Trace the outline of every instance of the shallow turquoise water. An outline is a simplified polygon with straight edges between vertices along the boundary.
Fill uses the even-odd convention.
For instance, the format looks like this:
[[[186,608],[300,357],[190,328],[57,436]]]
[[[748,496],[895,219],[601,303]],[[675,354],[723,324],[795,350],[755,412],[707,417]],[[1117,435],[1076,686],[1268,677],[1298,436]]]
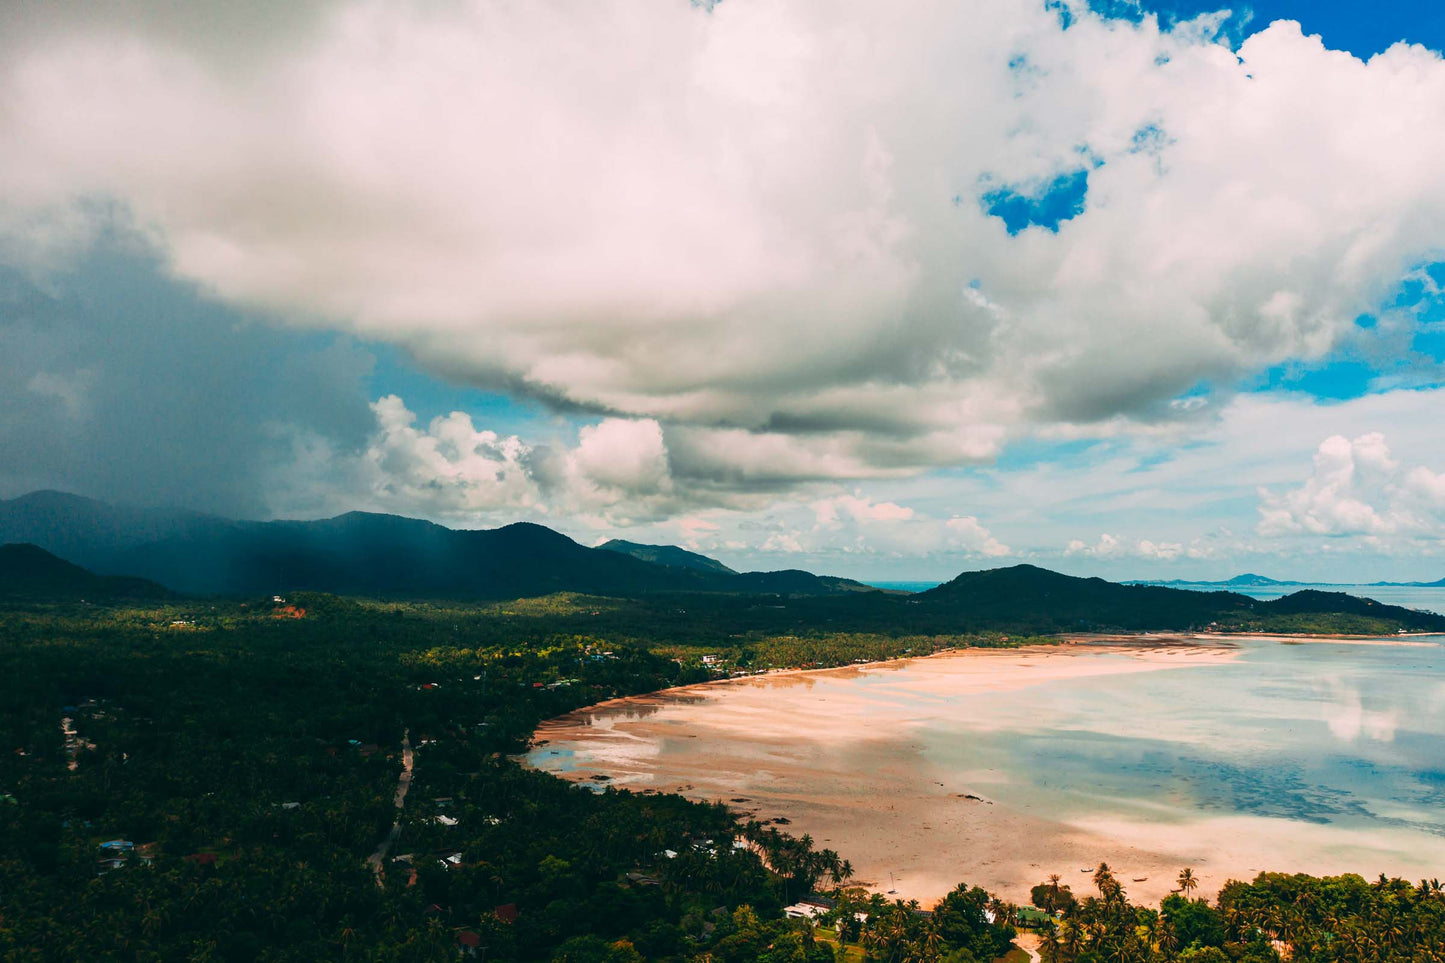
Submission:
[[[1233,591],[1259,600],[1270,600],[1308,589],[1331,592],[1340,592],[1356,596],[1369,598],[1388,604],[1445,614],[1445,588],[1426,586],[1317,585],[1311,584],[1253,587],[1241,587],[1218,584],[1196,584],[1175,586],[1189,590],[1208,591]]]
[[[968,710],[952,723],[947,711],[935,713],[925,730],[928,752],[935,762],[1008,774],[991,789],[995,797],[1027,809],[1046,798],[1051,811],[1066,816],[1108,809],[1162,818],[1223,814],[1257,815],[1339,825],[1409,828],[1445,837],[1445,645],[1399,646],[1314,643],[1299,645],[1245,642],[1237,660],[1184,669],[1047,682],[1022,690],[968,695]]]
[[[894,873],[931,898],[935,884],[966,877],[1020,897],[1045,873],[1095,865],[1100,857],[1129,866],[1133,885],[1157,900],[1178,865],[1201,868],[1211,886],[1264,869],[1445,877],[1445,635],[1404,645],[1217,639],[1213,651],[993,653],[997,666],[983,673],[969,655],[770,678],[666,694],[646,705],[610,706],[527,756],[534,766],[559,773],[606,772],[614,781],[594,785],[687,790],[697,799],[749,798],[766,813],[787,813],[794,826],[866,856],[854,860],[868,874]],[[965,792],[995,806],[981,822],[959,814]],[[988,857],[975,855],[979,832],[1004,845]]]

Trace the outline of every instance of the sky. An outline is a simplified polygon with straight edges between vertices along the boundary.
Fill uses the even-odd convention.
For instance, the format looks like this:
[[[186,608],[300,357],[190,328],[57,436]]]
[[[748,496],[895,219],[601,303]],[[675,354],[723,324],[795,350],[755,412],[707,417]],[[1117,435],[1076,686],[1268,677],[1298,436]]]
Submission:
[[[855,0],[675,0],[187,3],[0,3],[0,498],[40,488],[252,518],[312,518],[356,510],[393,512],[471,528],[539,520],[589,545],[611,537],[685,545],[743,569],[801,568],[870,579],[934,579],[1020,561],[1117,578],[1437,579],[1445,570],[1445,208],[1445,14],[1434,4],[1281,0],[1229,7],[1189,0],[936,0],[883,5]]]

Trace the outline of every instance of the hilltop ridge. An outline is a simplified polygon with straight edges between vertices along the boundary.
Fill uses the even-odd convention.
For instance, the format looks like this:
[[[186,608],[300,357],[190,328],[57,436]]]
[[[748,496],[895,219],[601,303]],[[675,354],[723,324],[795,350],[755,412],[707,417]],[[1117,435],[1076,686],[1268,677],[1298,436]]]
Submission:
[[[797,570],[738,573],[703,555],[675,547],[622,542],[590,549],[545,526],[521,521],[490,530],[455,530],[421,519],[357,511],[319,520],[240,521],[192,513],[123,508],[60,493],[38,493],[0,503],[0,542],[24,542],[86,570],[86,577],[123,576],[184,594],[226,596],[286,594],[301,591],[395,599],[503,600],[571,593],[643,601],[651,619],[675,620],[678,634],[695,634],[703,623],[786,633],[821,630],[933,633],[1200,630],[1375,634],[1400,630],[1445,631],[1445,618],[1347,594],[1310,589],[1267,602],[1227,590],[1207,591],[1070,576],[1028,564],[965,573],[917,595],[883,591],[854,581]],[[99,595],[97,582],[80,596]],[[72,571],[71,584],[84,584]]]
[[[165,598],[171,594],[162,586],[144,579],[121,576],[99,576],[79,566],[74,565],[34,545],[26,543],[0,544],[0,597],[52,600],[99,600]]]
[[[189,595],[238,595],[311,590],[382,597],[502,599],[544,595],[561,591],[628,597],[662,592],[815,595],[878,591],[856,582],[798,571],[737,573],[709,559],[671,546],[650,547],[659,562],[614,549],[584,547],[565,535],[533,522],[518,522],[489,530],[457,530],[415,518],[358,511],[318,520],[244,521],[188,512],[130,508],[57,492],[36,492],[0,503],[0,542],[28,542],[98,573],[142,576]],[[687,555],[691,564],[675,564]]]
[[[734,570],[716,559],[671,545],[654,545],[638,543],[620,539],[611,539],[596,547],[601,549],[625,554],[642,560],[673,567],[694,569],[725,574],[739,574]]]

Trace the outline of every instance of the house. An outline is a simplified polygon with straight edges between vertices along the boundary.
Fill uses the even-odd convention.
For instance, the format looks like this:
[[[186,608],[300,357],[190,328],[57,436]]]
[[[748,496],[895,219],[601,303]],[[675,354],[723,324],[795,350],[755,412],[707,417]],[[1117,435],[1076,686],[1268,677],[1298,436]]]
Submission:
[[[458,825],[459,819],[445,815],[437,815],[430,820],[435,823],[448,827],[452,827]]]
[[[463,930],[457,933],[456,939],[464,954],[471,956],[476,954],[481,945],[481,935],[471,930]]]
[[[97,862],[97,875],[102,875],[110,871],[123,867],[127,863],[123,858],[115,857],[102,859]]]
[[[450,869],[458,867],[462,864],[462,853],[458,851],[444,851],[438,854],[439,858],[439,863],[443,868]]]
[[[198,866],[209,867],[214,867],[217,862],[217,857],[216,853],[199,852],[188,855],[184,858]]]
[[[797,903],[784,908],[785,917],[813,920],[827,912],[832,908],[819,902],[811,900],[803,900]]]
[[[493,916],[498,920],[505,923],[514,923],[518,920],[519,912],[515,903],[509,903],[496,906],[493,911]]]
[[[704,654],[701,659],[703,665],[712,665],[718,663],[720,660],[719,656],[712,654]]]
[[[296,801],[291,801],[282,803],[282,810],[294,810],[299,808],[301,804]]]
[[[134,848],[134,843],[130,841],[122,839],[116,839],[100,843],[98,848],[114,853],[130,853]]]

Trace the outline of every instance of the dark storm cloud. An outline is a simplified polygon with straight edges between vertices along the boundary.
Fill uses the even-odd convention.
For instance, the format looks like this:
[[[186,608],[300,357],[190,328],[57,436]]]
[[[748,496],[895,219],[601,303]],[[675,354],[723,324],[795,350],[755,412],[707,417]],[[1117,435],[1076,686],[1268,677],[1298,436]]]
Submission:
[[[360,448],[374,423],[363,387],[372,357],[347,337],[296,334],[244,316],[203,296],[193,285],[171,279],[157,254],[124,226],[105,229],[84,257],[63,273],[38,276],[0,263],[0,495],[14,495],[37,487],[54,487],[119,501],[186,506],[224,513],[263,516],[270,507],[266,489],[291,461],[296,443],[319,439],[339,450]]]

